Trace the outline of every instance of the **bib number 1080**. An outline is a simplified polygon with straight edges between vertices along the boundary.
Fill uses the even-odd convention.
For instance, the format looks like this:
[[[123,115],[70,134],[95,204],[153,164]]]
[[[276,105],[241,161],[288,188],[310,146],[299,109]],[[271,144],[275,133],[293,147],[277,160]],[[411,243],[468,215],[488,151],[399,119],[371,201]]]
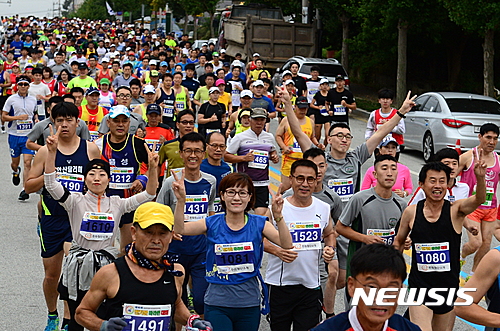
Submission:
[[[447,255],[443,252],[439,253],[435,252],[437,253],[429,253],[421,254],[423,253],[418,254],[422,263],[443,263],[447,262]]]
[[[147,320],[137,321],[133,319],[128,322],[130,326],[130,330],[133,331],[168,331],[166,330],[168,329],[164,328],[165,321],[163,320],[158,321],[154,320]]]

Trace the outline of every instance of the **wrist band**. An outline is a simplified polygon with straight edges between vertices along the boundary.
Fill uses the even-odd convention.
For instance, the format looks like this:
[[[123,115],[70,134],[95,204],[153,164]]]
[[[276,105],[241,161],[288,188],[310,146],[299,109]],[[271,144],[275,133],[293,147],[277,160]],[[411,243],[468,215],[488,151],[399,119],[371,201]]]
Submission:
[[[398,114],[401,118],[405,118],[407,117],[398,110],[397,112],[397,116]]]
[[[202,318],[198,315],[194,314],[195,315],[190,315],[189,319],[188,317],[187,325],[188,327],[192,327],[192,325],[193,321],[197,319],[201,319]]]
[[[144,189],[146,186],[148,181],[148,177],[144,175],[139,175],[135,178],[140,181]]]

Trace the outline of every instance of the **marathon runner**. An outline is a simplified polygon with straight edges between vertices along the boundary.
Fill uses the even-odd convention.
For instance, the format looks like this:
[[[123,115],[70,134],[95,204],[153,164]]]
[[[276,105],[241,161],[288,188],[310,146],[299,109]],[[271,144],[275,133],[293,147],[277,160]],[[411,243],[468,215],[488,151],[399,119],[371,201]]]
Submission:
[[[222,179],[233,172],[231,166],[222,160],[227,148],[225,136],[218,132],[212,132],[206,136],[207,149],[206,158],[202,162],[200,166],[200,171],[210,174],[216,178],[216,198],[214,204],[215,210],[215,214],[223,213],[220,201],[220,193],[219,186]]]
[[[321,319],[322,305],[322,293],[320,285],[320,256],[323,255],[326,262],[330,262],[334,255],[334,248],[335,240],[332,220],[330,216],[330,205],[312,196],[316,187],[318,172],[316,164],[309,160],[300,159],[294,162],[291,169],[291,178],[293,195],[285,199],[282,208],[282,217],[274,218],[274,224],[284,221],[292,236],[293,247],[290,251],[292,256],[283,256],[274,244],[265,241],[265,251],[269,253],[265,281],[270,287],[270,326],[272,331],[288,331],[293,324],[293,330],[300,331],[306,331],[318,324]],[[323,238],[325,246],[323,249],[321,242]],[[273,217],[277,214],[273,211]]]
[[[27,94],[30,86],[30,78],[25,75],[20,75],[15,82],[18,89],[17,93],[10,96],[6,101],[2,111],[2,121],[9,122],[7,131],[9,136],[8,138],[10,150],[12,175],[12,182],[17,187],[21,182],[20,176],[21,172],[20,162],[21,154],[23,155],[23,189],[19,195],[18,199],[22,201],[29,199],[29,195],[24,191],[24,184],[29,176],[29,172],[31,168],[32,159],[35,152],[26,147],[27,137],[33,126],[37,104],[36,98]]]
[[[466,199],[458,200],[452,204],[444,198],[450,178],[451,169],[447,166],[440,162],[432,162],[423,166],[419,175],[419,185],[425,191],[426,199],[406,208],[402,216],[399,229],[395,241],[395,246],[403,251],[405,240],[409,233],[412,243],[412,261],[409,279],[409,288],[416,288],[418,292],[433,288],[459,289],[461,231],[465,217],[486,201],[486,192],[485,175],[487,171],[485,162],[482,157],[482,150],[478,148],[478,155],[474,154],[474,171],[477,182],[476,194]],[[424,330],[434,330],[452,331],[455,320],[454,308],[446,303],[438,306],[422,305],[409,307],[410,319]],[[426,292],[424,303],[433,301]]]
[[[184,212],[186,205],[186,193],[184,173],[178,179],[174,172],[174,192],[178,201],[175,213],[175,227],[180,234],[191,235],[199,235],[206,234],[208,243],[206,254],[206,278],[209,283],[205,297],[206,319],[211,322],[215,330],[245,330],[258,331],[260,320],[260,294],[259,279],[262,283],[262,277],[259,271],[263,256],[263,237],[283,247],[292,247],[292,242],[290,234],[281,214],[283,203],[281,196],[273,196],[272,211],[277,224],[277,231],[263,216],[248,214],[255,199],[255,189],[249,176],[242,173],[235,173],[227,175],[221,182],[219,188],[222,199],[221,203],[225,211],[219,215],[212,216],[197,221],[184,223]],[[267,293],[267,287],[263,292]],[[267,300],[267,294],[263,296]],[[211,135],[221,135],[215,133]]]
[[[472,196],[476,191],[476,179],[474,175],[474,171],[475,167],[473,154],[477,155],[478,149],[482,149],[483,153],[483,160],[487,166],[486,177],[486,200],[478,209],[473,211],[468,217],[471,220],[478,223],[479,235],[476,239],[481,240],[480,245],[474,257],[474,262],[471,274],[473,274],[479,262],[482,258],[491,248],[491,244],[492,238],[499,226],[497,219],[498,202],[497,197],[497,188],[500,177],[500,161],[499,156],[495,151],[499,135],[499,127],[493,123],[486,123],[481,126],[478,136],[479,145],[476,147],[460,156],[460,161],[457,173],[462,172],[460,180],[469,186],[469,196]],[[466,253],[470,254],[474,253],[469,245],[466,249]]]
[[[275,163],[279,163],[279,157],[276,150],[276,144],[274,136],[263,130],[269,113],[263,108],[253,108],[250,117],[250,129],[236,135],[232,139],[223,160],[229,163],[235,163],[237,172],[245,172],[251,177],[256,188],[256,201],[254,205],[254,210],[257,215],[265,215],[268,213],[269,199],[269,161]]]

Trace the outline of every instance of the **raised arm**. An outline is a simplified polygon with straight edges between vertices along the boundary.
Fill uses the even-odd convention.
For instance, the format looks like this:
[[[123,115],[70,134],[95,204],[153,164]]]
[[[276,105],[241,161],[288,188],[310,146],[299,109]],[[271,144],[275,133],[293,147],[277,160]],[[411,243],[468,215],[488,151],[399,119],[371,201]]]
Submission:
[[[287,115],[288,123],[295,138],[299,144],[301,148],[302,152],[309,150],[313,144],[311,140],[302,130],[299,122],[293,110],[291,101],[289,95],[284,86],[282,86],[278,93]]]
[[[198,235],[205,234],[207,230],[205,219],[197,220],[199,221],[184,223],[184,214],[186,199],[186,194],[184,180],[184,170],[182,170],[182,174],[179,179],[174,171],[172,171],[172,175],[174,178],[172,185],[172,189],[177,199],[176,207],[174,213],[174,230],[177,234],[188,235]]]
[[[370,155],[380,143],[383,139],[386,136],[398,125],[402,117],[411,110],[411,109],[415,104],[414,100],[416,97],[416,95],[410,98],[411,91],[409,91],[406,98],[401,107],[398,111],[398,114],[394,116],[377,130],[366,142],[367,147]]]
[[[283,220],[282,212],[284,200],[283,199],[282,194],[278,194],[281,190],[281,183],[276,196],[270,188],[269,191],[272,197],[272,211],[274,220],[277,224],[278,230],[275,229],[270,222],[266,222],[263,232],[263,234],[267,239],[283,248],[287,249],[291,249],[293,247],[291,235],[286,223]]]

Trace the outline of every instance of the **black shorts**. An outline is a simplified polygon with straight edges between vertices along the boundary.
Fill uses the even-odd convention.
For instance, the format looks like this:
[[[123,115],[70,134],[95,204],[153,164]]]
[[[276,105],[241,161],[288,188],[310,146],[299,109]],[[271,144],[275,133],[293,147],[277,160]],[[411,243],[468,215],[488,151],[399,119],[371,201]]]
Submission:
[[[322,305],[322,292],[321,287],[314,289],[310,289],[300,285],[276,286],[272,285],[268,285],[270,294],[270,326],[272,331],[289,331],[293,325],[293,331],[307,331],[314,327],[321,321]]]
[[[325,116],[320,114],[319,110],[316,110],[315,119],[315,124],[323,124],[328,123],[332,121],[332,116]]]
[[[256,198],[254,208],[264,207],[267,208],[269,207],[269,191],[268,186],[256,186],[255,189]]]

